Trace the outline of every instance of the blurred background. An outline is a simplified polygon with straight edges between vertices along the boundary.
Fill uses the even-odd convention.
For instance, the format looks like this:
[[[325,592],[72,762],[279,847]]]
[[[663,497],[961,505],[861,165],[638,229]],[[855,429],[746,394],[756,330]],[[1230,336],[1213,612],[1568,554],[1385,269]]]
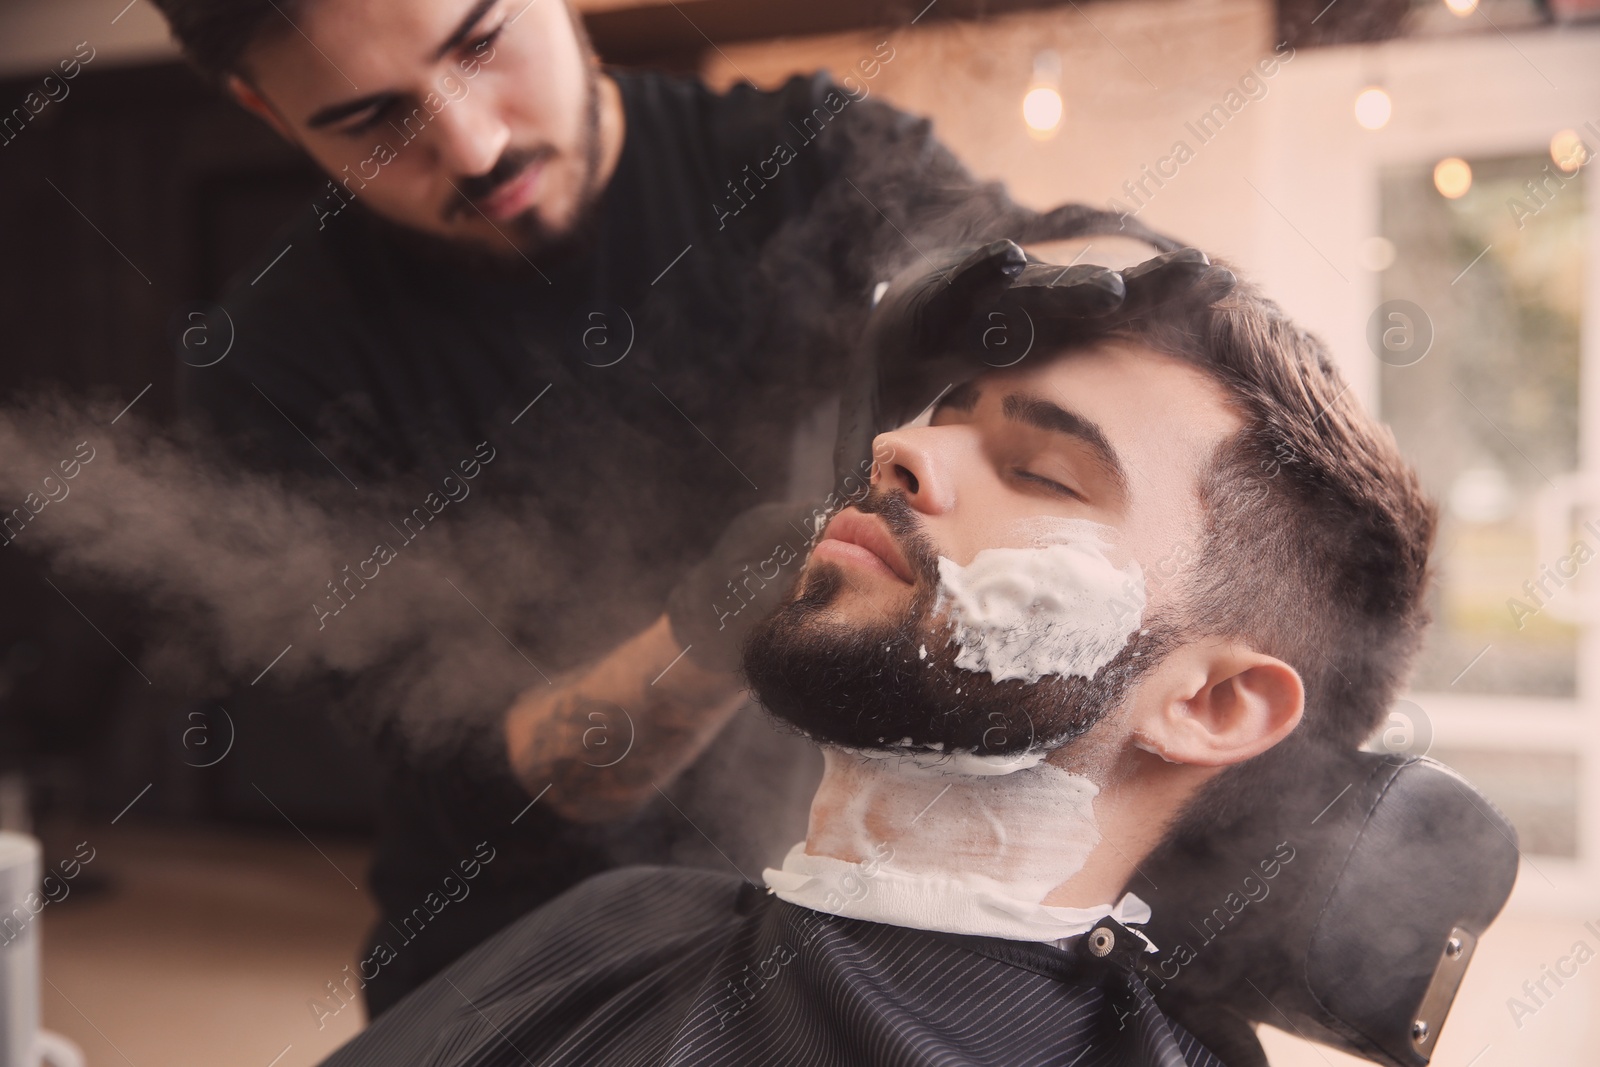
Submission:
[[[1503,808],[1521,832],[1524,866],[1506,916],[1485,936],[1433,1060],[1444,1067],[1600,1064],[1600,857],[1600,580],[1600,363],[1600,188],[1588,163],[1600,148],[1600,3],[1595,0],[1093,0],[915,0],[910,4],[834,0],[576,0],[604,60],[773,86],[793,71],[848,70],[886,39],[895,51],[871,91],[934,120],[937,133],[973,169],[1037,208],[1072,199],[1117,208],[1233,261],[1332,345],[1361,399],[1385,417],[1444,509],[1435,628],[1412,688],[1374,745],[1432,755],[1458,768]],[[76,592],[70,604],[27,558],[0,557],[0,826],[42,835],[48,864],[85,844],[94,857],[43,921],[45,1024],[80,1043],[93,1063],[311,1065],[361,1027],[359,1005],[320,1015],[309,1007],[354,959],[372,912],[363,892],[373,779],[365,759],[308,708],[269,704],[246,722],[191,706],[137,674],[140,621],[124,602]],[[170,418],[175,345],[187,310],[217,297],[232,274],[314,198],[319,175],[265,128],[209,91],[177,60],[159,16],[145,0],[5,0],[0,24],[0,387],[8,396],[48,382]],[[46,72],[72,56],[84,63],[68,94],[36,113],[15,109]],[[1265,1036],[1275,1065],[1358,1062],[1287,1034]],[[1563,976],[1536,1005],[1523,990],[1553,968]]]

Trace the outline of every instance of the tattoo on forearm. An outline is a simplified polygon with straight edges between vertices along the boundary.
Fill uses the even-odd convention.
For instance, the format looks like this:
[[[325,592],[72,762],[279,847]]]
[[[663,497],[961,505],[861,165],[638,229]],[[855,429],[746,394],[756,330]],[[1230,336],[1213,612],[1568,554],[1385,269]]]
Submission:
[[[645,694],[647,702],[634,710],[576,689],[555,694],[539,708],[518,771],[530,788],[541,789],[549,782],[551,803],[568,816],[595,819],[625,815],[650,799],[653,783],[669,781],[700,752],[726,716],[729,701],[691,702],[665,692]]]

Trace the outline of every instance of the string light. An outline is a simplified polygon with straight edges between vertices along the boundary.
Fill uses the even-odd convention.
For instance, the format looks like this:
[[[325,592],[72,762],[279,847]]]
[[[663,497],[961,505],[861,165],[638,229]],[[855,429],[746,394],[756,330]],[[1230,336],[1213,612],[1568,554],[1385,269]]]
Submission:
[[[1354,110],[1355,117],[1359,125],[1368,130],[1376,130],[1382,128],[1389,122],[1392,112],[1392,100],[1388,93],[1380,86],[1369,86],[1361,91],[1355,99]]]
[[[1478,8],[1478,0],[1444,0],[1445,6],[1457,17],[1465,18],[1471,15]]]
[[[1472,172],[1470,166],[1461,158],[1451,157],[1440,161],[1434,168],[1433,179],[1437,191],[1446,198],[1457,199],[1463,196],[1470,190],[1472,183]]]
[[[1550,154],[1552,159],[1564,173],[1574,173],[1589,161],[1589,151],[1575,130],[1565,128],[1554,135],[1550,143]]]
[[[1393,265],[1397,257],[1397,249],[1392,241],[1380,235],[1373,235],[1362,242],[1359,251],[1359,261],[1366,270],[1376,273],[1383,272]]]

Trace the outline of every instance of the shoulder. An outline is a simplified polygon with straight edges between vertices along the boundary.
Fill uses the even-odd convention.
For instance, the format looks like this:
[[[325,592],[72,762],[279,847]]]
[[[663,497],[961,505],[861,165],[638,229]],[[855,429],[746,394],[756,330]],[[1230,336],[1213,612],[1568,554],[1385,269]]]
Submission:
[[[449,972],[462,990],[489,993],[514,974],[522,1011],[536,1015],[549,997],[560,998],[563,990],[578,986],[593,989],[621,989],[669,962],[709,953],[714,957],[746,918],[740,895],[745,883],[736,877],[686,868],[628,867],[605,872],[580,883],[501,930],[464,957]]]
[[[627,104],[631,135],[654,144],[670,143],[679,150],[696,145],[719,176],[733,177],[747,164],[754,166],[776,154],[808,159],[818,178],[831,169],[830,163],[865,139],[827,132],[833,129],[862,128],[897,140],[930,136],[931,124],[872,97],[874,83],[859,70],[835,80],[827,71],[793,75],[772,88],[759,88],[743,80],[721,91],[700,81],[660,74],[619,73],[615,75]],[[871,59],[873,78],[882,72],[881,60]]]
[[[193,334],[210,349],[190,352],[187,337],[179,352],[181,388],[190,402],[206,408],[208,397],[239,382],[251,381],[294,392],[318,386],[331,388],[343,360],[333,357],[355,351],[364,328],[356,282],[362,275],[366,236],[352,212],[319,221],[308,215],[283,228],[234,276],[219,304],[204,313],[204,335]]]
[[[851,72],[836,79],[831,73],[795,74],[774,88],[765,90],[740,82],[723,93],[721,99],[730,127],[737,132],[771,129],[778,139],[800,153],[810,149],[821,159],[837,160],[867,149],[879,150],[932,139],[932,123],[927,119],[901,110],[875,95],[872,79]]]
[[[634,945],[663,938],[699,937],[707,930],[728,924],[735,917],[745,882],[734,876],[700,869],[635,866],[610,870],[583,881],[515,924],[523,929],[519,936],[544,940],[557,930],[562,940],[580,938],[597,946],[610,942]]]
[[[743,80],[722,91],[713,88],[697,78],[687,78],[656,72],[613,72],[630,115],[654,122],[699,123],[727,136],[758,132],[769,135],[787,119],[803,113],[820,100],[833,85],[826,73],[795,74],[775,89],[761,89]]]
[[[516,1035],[517,1062],[539,1060],[560,1046],[594,1050],[661,1017],[663,1000],[693,992],[742,918],[737,907],[742,880],[708,871],[636,867],[618,869],[593,877],[489,938],[374,1020],[368,1028],[326,1061],[328,1067],[503,1063],[508,1030]]]
[[[369,235],[357,210],[338,210],[339,202],[330,196],[331,210],[324,204],[309,203],[305,214],[287,222],[229,281],[224,302],[245,314],[308,303],[338,303],[349,291],[348,275],[365,252]]]
[[[747,884],[735,876],[688,868],[633,866],[610,870],[584,880],[502,928],[461,960],[457,968],[474,982],[514,971],[532,982],[567,982],[582,972],[602,982],[632,972],[639,963],[714,944],[732,932],[747,912],[740,895]]]

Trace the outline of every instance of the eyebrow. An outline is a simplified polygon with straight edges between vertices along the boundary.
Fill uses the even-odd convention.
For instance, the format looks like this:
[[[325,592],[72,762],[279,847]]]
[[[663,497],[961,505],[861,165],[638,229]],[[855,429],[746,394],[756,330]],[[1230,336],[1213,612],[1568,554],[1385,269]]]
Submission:
[[[308,118],[307,126],[318,129],[335,124],[346,118],[364,112],[379,104],[394,98],[397,94],[390,92],[381,92],[321,108]],[[433,56],[434,61],[441,59],[463,43],[498,0],[479,0],[466,14],[449,36],[436,50]]]
[[[1099,425],[1087,418],[1044,398],[1022,394],[1012,394],[1005,397],[1002,403],[1002,411],[1006,417],[1038,429],[1071,437],[1086,445],[1122,495],[1127,495],[1128,483],[1124,467],[1118,454]]]
[[[490,8],[496,4],[499,0],[478,0],[442,45],[436,51],[433,58],[437,61],[464,42]]]
[[[348,117],[364,112],[378,104],[394,98],[396,93],[376,93],[354,100],[328,106],[318,110],[307,119],[307,124],[310,128],[318,129],[333,125]]]

